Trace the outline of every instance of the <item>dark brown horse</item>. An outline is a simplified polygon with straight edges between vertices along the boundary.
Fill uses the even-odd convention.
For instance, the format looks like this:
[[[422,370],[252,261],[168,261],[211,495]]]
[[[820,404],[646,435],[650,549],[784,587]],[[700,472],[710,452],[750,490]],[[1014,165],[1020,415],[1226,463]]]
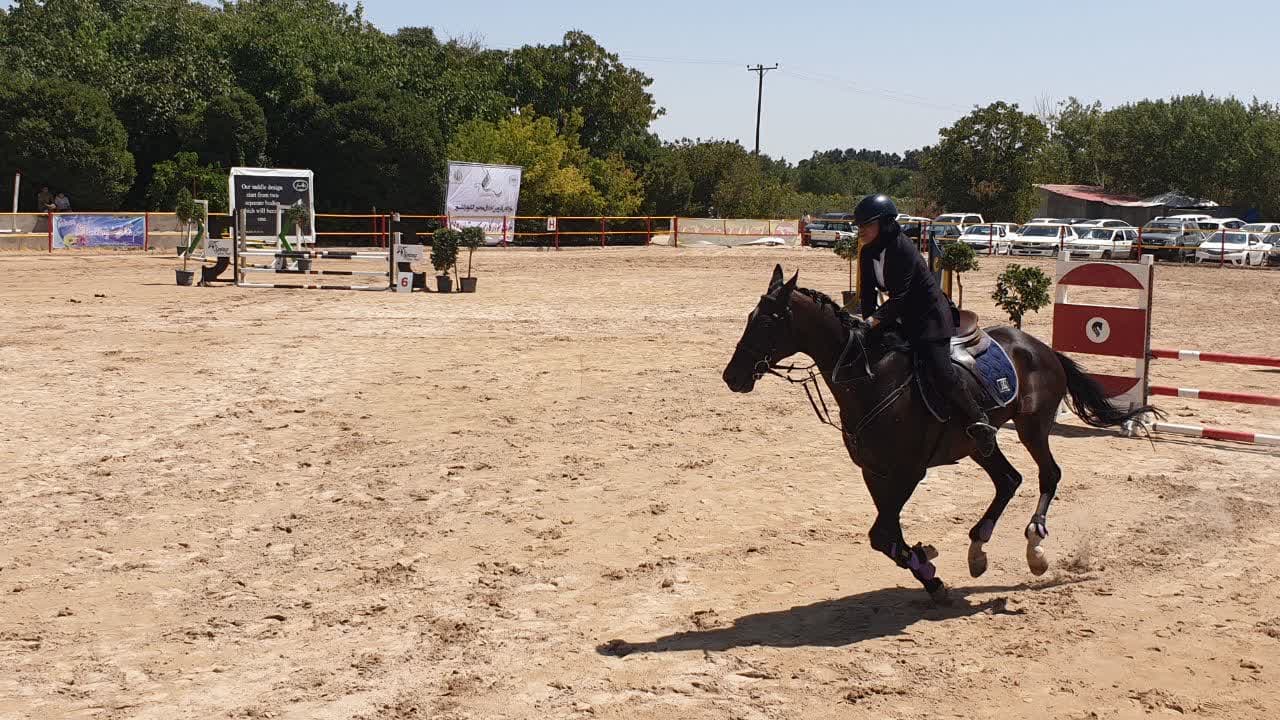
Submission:
[[[930,467],[952,464],[968,456],[989,474],[995,486],[995,498],[970,533],[969,566],[972,577],[978,577],[988,568],[984,547],[1023,478],[1000,451],[983,458],[960,422],[939,422],[921,400],[906,344],[892,332],[877,333],[821,292],[797,287],[798,273],[785,283],[781,266],[776,266],[767,292],[749,315],[745,330],[722,377],[732,392],[748,393],[765,373],[777,374],[779,361],[798,353],[811,357],[839,407],[839,424],[848,454],[859,468],[879,514],[869,532],[871,546],[911,572],[937,601],[945,600],[946,588],[931,561],[937,554],[933,547],[908,545],[901,532],[900,512]],[[1028,566],[1036,576],[1045,573],[1049,564],[1040,543],[1048,536],[1047,513],[1062,474],[1049,448],[1049,434],[1064,399],[1082,420],[1093,427],[1116,427],[1154,410],[1148,406],[1125,412],[1110,404],[1102,388],[1074,362],[1019,329],[999,327],[988,330],[990,337],[1007,351],[1019,378],[1019,393],[1007,406],[990,411],[991,423],[998,427],[1012,419],[1019,438],[1038,465],[1040,494],[1038,506],[1025,530]]]

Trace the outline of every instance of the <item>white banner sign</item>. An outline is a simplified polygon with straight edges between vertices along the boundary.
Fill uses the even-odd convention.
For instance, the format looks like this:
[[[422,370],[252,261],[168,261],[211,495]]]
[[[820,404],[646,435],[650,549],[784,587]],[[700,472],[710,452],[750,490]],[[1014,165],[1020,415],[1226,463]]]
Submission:
[[[448,165],[448,184],[445,213],[450,217],[450,227],[459,228],[478,225],[485,229],[487,244],[510,241],[514,228],[514,217],[517,211],[523,168],[515,166],[469,163],[450,161]]]
[[[232,257],[233,253],[233,240],[228,238],[223,238],[219,239],[210,239],[205,242],[205,253],[206,257],[213,257],[217,258]]]
[[[411,263],[422,262],[425,257],[425,246],[421,245],[398,245],[395,247],[396,259],[397,262],[407,262]]]

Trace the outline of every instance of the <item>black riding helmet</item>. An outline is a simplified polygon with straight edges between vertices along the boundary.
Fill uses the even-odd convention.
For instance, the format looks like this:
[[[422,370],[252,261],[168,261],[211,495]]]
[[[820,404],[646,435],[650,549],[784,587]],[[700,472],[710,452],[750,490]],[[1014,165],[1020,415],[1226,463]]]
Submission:
[[[881,220],[883,225],[885,220],[896,220],[898,213],[895,203],[885,194],[872,194],[865,197],[859,202],[854,211],[855,223],[860,226],[868,224],[877,220]]]

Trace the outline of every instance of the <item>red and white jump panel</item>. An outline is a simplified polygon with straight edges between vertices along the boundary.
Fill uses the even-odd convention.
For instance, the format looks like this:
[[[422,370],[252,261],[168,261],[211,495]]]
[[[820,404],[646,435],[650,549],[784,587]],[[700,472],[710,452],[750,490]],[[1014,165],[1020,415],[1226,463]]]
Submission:
[[[1280,358],[1274,357],[1208,352],[1192,350],[1151,349],[1151,358],[1170,359],[1184,361],[1224,363],[1262,366],[1267,367],[1280,368]]]
[[[1192,388],[1179,388],[1153,385],[1148,388],[1149,394],[1185,398],[1244,404],[1280,407],[1280,397],[1243,393],[1203,390]]]
[[[1205,439],[1220,440],[1280,447],[1280,436],[1246,431],[1237,431],[1199,426],[1162,423],[1156,422],[1149,427],[1154,431]]]

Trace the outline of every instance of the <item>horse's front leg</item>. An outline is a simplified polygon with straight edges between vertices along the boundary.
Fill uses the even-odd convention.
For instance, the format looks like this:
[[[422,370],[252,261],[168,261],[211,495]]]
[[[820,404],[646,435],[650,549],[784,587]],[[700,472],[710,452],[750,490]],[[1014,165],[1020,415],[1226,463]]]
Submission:
[[[937,552],[932,546],[910,545],[904,539],[900,523],[900,512],[924,475],[924,471],[908,475],[882,476],[864,470],[864,478],[878,511],[877,519],[868,533],[872,547],[889,557],[900,567],[908,569],[936,602],[945,602],[947,595],[945,583],[939,578],[932,560],[937,557]]]

